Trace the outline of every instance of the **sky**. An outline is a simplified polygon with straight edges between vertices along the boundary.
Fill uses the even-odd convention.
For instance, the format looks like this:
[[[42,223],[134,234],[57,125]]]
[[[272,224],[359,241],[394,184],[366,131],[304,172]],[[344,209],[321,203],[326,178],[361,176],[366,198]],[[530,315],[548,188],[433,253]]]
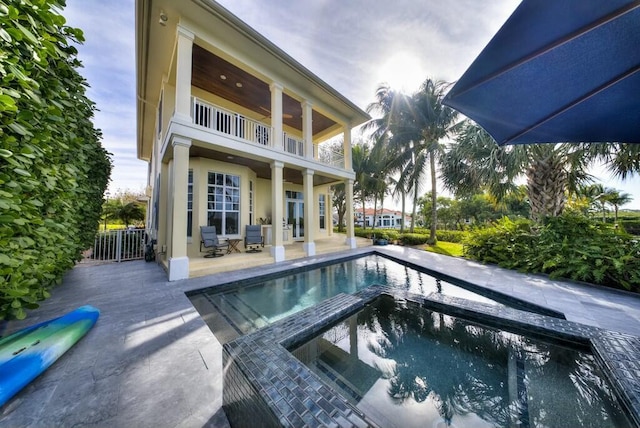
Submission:
[[[519,4],[519,0],[452,0],[447,2],[406,0],[308,0],[304,1],[260,0],[218,0],[222,5],[270,40],[327,83],[364,110],[374,99],[375,91],[383,81],[410,94],[427,78],[452,82],[459,78]],[[64,12],[68,25],[84,30],[85,43],[77,48],[84,67],[79,71],[91,85],[86,95],[97,104],[94,126],[102,130],[104,147],[113,154],[114,166],[109,190],[112,195],[121,190],[142,191],[146,185],[147,164],[136,157],[134,0],[67,0]],[[622,208],[640,209],[640,175],[624,182],[613,179],[602,167],[591,170],[605,185],[630,194],[635,200]]]

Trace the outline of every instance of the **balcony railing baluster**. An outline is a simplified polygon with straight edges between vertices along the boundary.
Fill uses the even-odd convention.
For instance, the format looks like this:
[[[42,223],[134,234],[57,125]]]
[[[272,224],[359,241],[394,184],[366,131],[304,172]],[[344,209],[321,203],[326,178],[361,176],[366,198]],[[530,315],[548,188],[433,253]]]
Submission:
[[[192,119],[195,124],[220,133],[236,137],[247,141],[265,146],[279,148],[279,142],[272,140],[272,128],[268,125],[206,102],[192,96]],[[302,157],[305,157],[305,145],[304,140],[283,132],[282,137],[282,151]],[[342,154],[319,149],[317,160],[327,164],[339,167],[344,167],[344,158]]]

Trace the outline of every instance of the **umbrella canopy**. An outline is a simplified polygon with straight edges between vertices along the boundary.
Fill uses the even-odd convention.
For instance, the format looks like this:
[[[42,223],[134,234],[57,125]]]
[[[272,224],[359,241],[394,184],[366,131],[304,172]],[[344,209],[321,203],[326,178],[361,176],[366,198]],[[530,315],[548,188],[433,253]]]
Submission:
[[[458,110],[481,125],[500,145],[507,144],[557,142],[615,142],[640,143],[640,1],[620,0],[524,0],[446,96],[444,103]]]

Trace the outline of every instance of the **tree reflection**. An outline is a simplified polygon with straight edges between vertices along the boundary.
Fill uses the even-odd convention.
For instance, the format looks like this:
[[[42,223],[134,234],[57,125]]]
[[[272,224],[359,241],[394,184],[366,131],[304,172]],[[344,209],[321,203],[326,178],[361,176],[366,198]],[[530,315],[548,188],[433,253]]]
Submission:
[[[587,427],[599,427],[612,426],[612,420],[620,417],[611,392],[605,383],[594,370],[595,366],[592,356],[529,340],[519,336],[473,325],[456,318],[430,312],[415,305],[395,301],[391,298],[380,298],[358,315],[358,323],[368,331],[368,350],[378,356],[393,360],[396,364],[376,367],[389,382],[388,394],[392,401],[398,404],[410,399],[420,403],[430,398],[446,423],[450,424],[454,415],[473,413],[495,426],[550,426],[571,417],[576,419],[571,424]],[[521,369],[526,366],[527,377]]]

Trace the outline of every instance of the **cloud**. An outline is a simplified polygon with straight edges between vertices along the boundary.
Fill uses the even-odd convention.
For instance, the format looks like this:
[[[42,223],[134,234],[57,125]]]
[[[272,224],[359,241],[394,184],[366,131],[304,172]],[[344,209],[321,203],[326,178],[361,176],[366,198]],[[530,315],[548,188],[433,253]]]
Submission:
[[[67,0],[67,6],[62,13],[67,18],[67,25],[83,29],[85,42],[77,48],[84,67],[79,70],[90,86],[86,95],[96,103],[97,110],[94,116],[94,125],[102,131],[103,136],[102,143],[106,150],[113,154],[114,165],[110,190],[121,189],[138,190],[146,185],[147,162],[137,160],[136,151],[135,81],[134,12],[134,0],[111,0],[107,2],[100,0]]]
[[[319,77],[363,109],[373,100],[376,88],[384,80],[390,80],[395,76],[385,76],[385,69],[397,74],[398,67],[388,67],[387,62],[401,53],[413,58],[407,64],[416,70],[411,74],[449,81],[458,79],[519,4],[519,0],[453,0],[448,2],[404,0],[317,0],[309,1],[271,0],[267,3],[261,0],[217,0],[225,7],[274,43]],[[105,148],[114,154],[115,165],[111,189],[138,189],[146,184],[147,163],[136,160],[134,17],[134,0],[67,0],[67,6],[63,13],[70,25],[81,28],[87,41],[78,49],[85,68],[79,70],[91,85],[87,95],[98,105],[94,123],[103,131]],[[640,177],[624,183],[608,180],[607,185],[636,193],[632,207],[640,208]]]

